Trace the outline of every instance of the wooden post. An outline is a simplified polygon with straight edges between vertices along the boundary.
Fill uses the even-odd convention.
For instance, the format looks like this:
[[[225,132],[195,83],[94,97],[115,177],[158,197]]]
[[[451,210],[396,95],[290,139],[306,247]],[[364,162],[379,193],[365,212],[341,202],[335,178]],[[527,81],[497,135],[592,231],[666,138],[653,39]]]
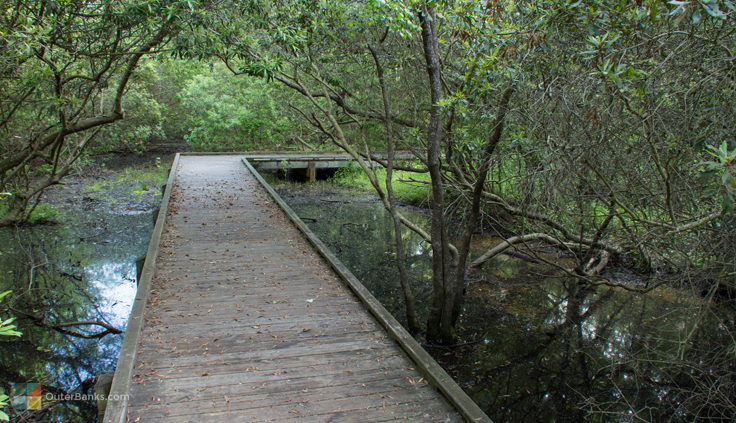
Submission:
[[[308,165],[307,172],[307,178],[309,182],[315,182],[316,180],[316,164],[314,161],[310,161]]]
[[[96,376],[95,393],[97,396],[98,421],[101,422],[104,420],[104,416],[112,383],[114,373],[103,373]]]
[[[141,256],[143,257],[139,257],[136,261],[136,284],[138,284],[141,278],[142,273],[144,264],[146,259],[146,256]]]

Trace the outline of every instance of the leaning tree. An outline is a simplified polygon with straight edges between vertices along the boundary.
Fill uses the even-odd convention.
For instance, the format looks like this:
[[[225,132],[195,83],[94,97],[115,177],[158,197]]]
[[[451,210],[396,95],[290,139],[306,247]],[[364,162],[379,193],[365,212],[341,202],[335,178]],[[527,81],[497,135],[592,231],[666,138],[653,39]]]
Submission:
[[[195,14],[201,2],[165,0],[87,2],[78,0],[60,2],[40,1],[3,2],[0,8],[0,166],[0,185],[4,210],[0,225],[11,224],[25,219],[45,188],[59,183],[70,171],[86,147],[102,127],[125,117],[124,97],[136,69],[144,56],[155,52],[176,36],[188,18]]]

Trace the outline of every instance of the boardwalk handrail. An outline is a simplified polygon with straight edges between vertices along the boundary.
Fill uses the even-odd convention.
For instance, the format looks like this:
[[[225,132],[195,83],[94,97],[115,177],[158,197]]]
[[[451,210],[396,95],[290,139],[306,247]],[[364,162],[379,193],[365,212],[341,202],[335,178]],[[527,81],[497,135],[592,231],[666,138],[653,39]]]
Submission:
[[[145,306],[148,300],[158,252],[176,176],[176,172],[181,154],[177,153],[173,161],[168,178],[165,191],[162,198],[159,212],[149,244],[140,279],[117,362],[105,412],[103,423],[125,423],[130,387],[132,380],[135,360],[142,329]]]
[[[351,154],[344,152],[334,152],[293,152],[271,153],[257,153],[257,152],[242,154],[246,159],[258,162],[267,161],[294,160],[299,161],[329,161],[342,160],[351,161],[355,159]],[[395,158],[401,160],[413,159],[417,157],[412,152],[396,152]],[[387,160],[388,154],[381,152],[370,154],[371,158],[382,160]]]
[[[430,383],[443,394],[448,401],[457,409],[466,421],[492,423],[491,419],[478,406],[441,367],[368,290],[310,229],[263,178],[247,160],[243,157],[243,163],[304,236],[324,259],[343,280],[379,323],[407,354],[417,366],[419,370]]]

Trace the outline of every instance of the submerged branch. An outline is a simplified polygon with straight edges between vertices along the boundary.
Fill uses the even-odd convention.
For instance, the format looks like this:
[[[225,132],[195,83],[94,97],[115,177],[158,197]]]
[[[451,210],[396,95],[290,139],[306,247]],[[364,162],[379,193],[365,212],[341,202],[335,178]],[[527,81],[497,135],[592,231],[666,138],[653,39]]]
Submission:
[[[96,339],[101,338],[109,334],[121,334],[125,332],[102,321],[77,321],[58,323],[48,323],[43,317],[28,313],[15,309],[10,309],[14,312],[24,316],[31,320],[35,325],[53,330],[62,334],[85,339]],[[66,328],[80,326],[98,326],[106,329],[97,333],[89,334],[67,329]]]

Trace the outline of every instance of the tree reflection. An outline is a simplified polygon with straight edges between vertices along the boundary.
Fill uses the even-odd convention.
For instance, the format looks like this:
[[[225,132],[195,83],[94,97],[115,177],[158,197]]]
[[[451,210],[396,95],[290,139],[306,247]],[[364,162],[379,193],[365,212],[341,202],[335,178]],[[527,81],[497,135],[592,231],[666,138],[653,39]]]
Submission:
[[[463,322],[463,333],[476,333],[485,329],[486,342],[455,351],[440,358],[467,387],[490,414],[503,421],[689,421],[716,416],[701,405],[714,403],[720,420],[731,420],[733,408],[725,403],[734,386],[723,383],[708,388],[708,392],[718,398],[698,398],[694,384],[705,375],[717,373],[730,379],[733,372],[733,356],[728,364],[702,360],[717,345],[728,345],[729,331],[714,318],[706,318],[698,324],[691,317],[703,309],[702,301],[672,289],[661,288],[649,294],[637,294],[613,288],[584,286],[568,280],[548,278],[538,285],[506,281],[493,289],[511,291],[504,300],[490,305],[475,294],[466,316],[483,316],[487,318]],[[682,339],[688,333],[694,334],[691,340]]]
[[[647,293],[639,293],[609,286],[594,286],[559,276],[560,272],[541,263],[552,261],[563,266],[565,260],[548,251],[536,260],[505,255],[496,257],[486,272],[471,275],[465,310],[458,325],[459,336],[464,341],[454,347],[425,346],[483,409],[496,421],[598,422],[733,420],[736,395],[733,310],[725,310],[687,292],[662,286]],[[367,200],[351,203],[337,193],[311,193],[305,189],[283,190],[286,200],[299,214],[310,218],[309,225],[398,320],[403,316],[401,295],[391,253],[390,221],[380,206]],[[428,252],[420,241],[407,232],[406,246],[413,255],[409,258],[415,292],[428,292],[429,270]],[[426,313],[427,296],[418,303],[420,313]]]
[[[0,339],[0,377],[5,382],[40,382],[44,394],[93,394],[97,374],[113,372],[122,339],[122,334],[134,291],[135,257],[145,250],[145,242],[150,229],[149,216],[93,216],[85,220],[54,226],[4,228],[0,230],[0,290],[13,290],[12,296],[3,303],[4,315],[14,315],[23,334],[20,339]],[[17,412],[13,421],[51,421],[84,422],[94,421],[97,416],[96,403],[92,401],[44,401],[42,410]],[[121,236],[125,230],[131,235]]]

